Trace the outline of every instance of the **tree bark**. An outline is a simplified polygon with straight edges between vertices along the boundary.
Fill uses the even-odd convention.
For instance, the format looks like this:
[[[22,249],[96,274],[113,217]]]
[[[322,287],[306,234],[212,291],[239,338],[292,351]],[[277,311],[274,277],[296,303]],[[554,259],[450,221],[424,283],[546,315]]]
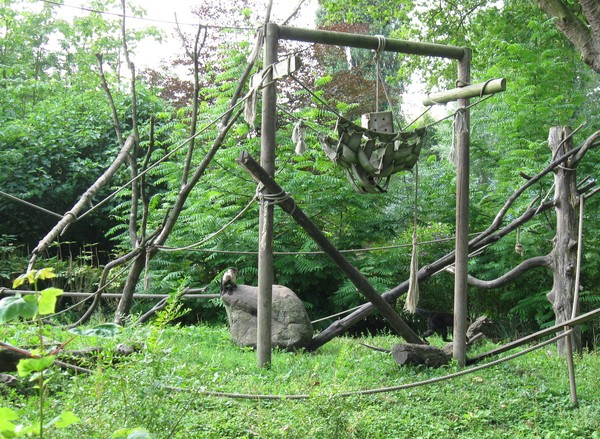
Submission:
[[[584,61],[587,64],[596,72],[600,74],[600,8],[597,0],[580,0],[575,4],[579,3],[583,15],[589,26],[568,6],[567,2],[559,0],[537,0],[538,7],[551,18],[553,19],[557,27],[569,40],[581,54]]]
[[[578,242],[577,233],[579,200],[577,190],[577,176],[576,169],[569,159],[564,166],[557,167],[554,174],[556,221],[557,228],[550,257],[553,274],[553,287],[547,296],[553,307],[557,324],[571,319],[575,284],[575,270],[577,259],[577,246]],[[548,143],[553,155],[557,156],[571,150],[573,146],[570,127],[551,127]],[[576,351],[581,351],[581,340],[578,332],[574,332],[571,337],[573,346]],[[564,338],[559,340],[557,344],[560,355],[566,354],[566,341]]]

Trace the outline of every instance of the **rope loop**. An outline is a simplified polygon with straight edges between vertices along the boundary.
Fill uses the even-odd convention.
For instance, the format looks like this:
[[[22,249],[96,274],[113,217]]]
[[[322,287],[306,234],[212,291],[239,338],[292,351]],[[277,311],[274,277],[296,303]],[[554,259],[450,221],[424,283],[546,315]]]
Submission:
[[[384,51],[385,50],[386,42],[386,37],[382,35],[375,35],[377,38],[378,42],[378,46],[376,50],[377,54],[378,54]]]
[[[78,219],[78,217],[76,213],[72,211],[69,211],[65,213],[63,217],[66,218],[68,216],[70,216],[71,217],[73,222],[77,221]]]
[[[280,204],[285,201],[291,199],[293,203],[293,207],[289,214],[292,215],[296,211],[297,205],[291,194],[282,189],[279,193],[274,194],[268,193],[263,192],[264,187],[261,183],[257,186],[255,198],[260,204],[264,203],[268,206],[278,204]]]
[[[483,98],[483,95],[484,97],[486,87],[490,84],[489,83],[493,81],[495,79],[488,79],[484,84],[481,90],[479,98]]]

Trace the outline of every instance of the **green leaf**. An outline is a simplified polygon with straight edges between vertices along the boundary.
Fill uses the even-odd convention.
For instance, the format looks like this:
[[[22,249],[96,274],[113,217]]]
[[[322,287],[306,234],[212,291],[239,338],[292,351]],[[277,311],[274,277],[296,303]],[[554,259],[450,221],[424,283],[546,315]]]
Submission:
[[[41,297],[38,304],[39,308],[38,312],[41,315],[51,314],[55,312],[56,300],[57,297],[63,294],[63,290],[56,288],[48,288],[41,291]]]
[[[34,283],[35,273],[34,271],[30,271],[24,274],[23,274],[16,278],[13,282],[13,288],[17,288],[20,286],[27,280],[29,284],[33,284]]]
[[[143,430],[134,430],[134,431],[130,433],[127,437],[127,439],[151,439],[153,438],[152,434],[147,431]]]
[[[110,338],[115,336],[121,329],[121,326],[113,323],[107,323],[105,324],[98,325],[92,328],[88,328],[84,329],[80,328],[74,328],[69,331],[79,335],[88,336],[94,336]]]
[[[51,355],[52,356],[48,356],[40,358],[33,358],[21,359],[17,365],[17,369],[19,376],[24,377],[28,376],[32,373],[41,371],[51,366],[54,362],[55,356]]]
[[[115,439],[151,439],[154,437],[148,431],[141,429],[136,428],[130,429],[123,428],[113,433],[112,438]]]
[[[37,271],[35,275],[35,279],[43,279],[41,280],[54,278],[57,276],[52,267],[48,267]]]
[[[58,416],[54,418],[49,422],[45,426],[45,428],[49,427],[53,425],[57,428],[65,428],[73,424],[80,422],[80,419],[72,412],[63,412]]]
[[[0,434],[6,435],[7,432],[14,432],[17,426],[9,421],[12,421],[18,419],[18,414],[9,408],[5,407],[0,407]]]
[[[17,294],[13,297],[7,297],[1,300],[0,301],[0,323],[4,323],[21,317],[28,319],[32,318],[36,315],[38,308],[37,299],[34,295],[30,295],[23,297],[19,294]]]

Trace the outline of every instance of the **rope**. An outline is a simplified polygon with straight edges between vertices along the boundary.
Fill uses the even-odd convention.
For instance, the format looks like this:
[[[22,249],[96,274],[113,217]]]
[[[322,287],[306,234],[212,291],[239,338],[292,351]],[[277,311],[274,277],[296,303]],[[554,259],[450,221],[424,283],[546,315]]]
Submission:
[[[162,386],[162,388],[179,392],[192,392],[201,395],[237,399],[264,400],[294,400],[309,399],[313,396],[330,397],[346,397],[370,395],[408,389],[432,384],[456,378],[494,366],[509,361],[555,342],[571,333],[574,329],[570,329],[546,341],[506,357],[478,366],[442,376],[416,382],[394,386],[379,388],[344,392],[336,394],[322,395],[296,394],[279,395],[267,394],[250,394],[234,393],[211,391],[199,389],[188,389],[171,386]]]
[[[158,245],[156,248],[162,251],[169,252],[189,250],[201,245],[217,236],[229,227],[252,207],[255,198],[254,197],[237,215],[218,230],[200,241],[183,247],[174,247]]]
[[[63,218],[63,216],[57,213],[36,205],[15,196],[9,194],[2,191],[0,191],[0,195],[1,195],[9,199],[17,202],[32,208],[39,210],[43,212],[61,219]]]
[[[324,317],[321,318],[310,322],[313,324],[326,320],[343,315],[347,314],[356,310],[362,307],[364,305],[360,305],[353,308],[346,310],[340,312],[335,314]]]
[[[456,110],[448,115],[442,118],[427,125],[426,124],[426,128],[428,128],[437,124],[450,118],[453,118],[458,112],[467,110],[478,105],[494,96],[495,95],[489,95],[467,106],[461,107]]]
[[[198,26],[222,30],[240,30],[249,31],[254,29],[247,27],[214,25],[208,25],[196,23],[181,23],[174,21],[159,19],[140,17],[105,11],[79,6],[61,3],[57,1],[47,0],[39,0],[37,1],[57,6],[70,8],[79,10],[89,12],[121,18],[133,19],[143,21],[160,23],[184,25],[197,27]]]
[[[314,98],[320,102],[323,106],[338,117],[342,117],[342,116],[336,109],[332,107],[326,102],[311,90],[294,75],[293,74],[289,74],[289,78],[290,77],[302,88],[306,91]]]
[[[418,187],[419,183],[418,172],[418,161],[415,166],[415,183],[413,226],[412,243],[412,251],[410,267],[409,285],[405,302],[405,309],[412,314],[416,313],[416,309],[419,299],[419,289],[417,273],[418,273],[418,243],[417,220],[418,198]]]
[[[107,202],[123,190],[130,187],[129,186],[133,183],[165,161],[181,149],[188,145],[189,141],[197,137],[219,122],[221,118],[245,102],[245,99],[241,99],[233,106],[228,108],[228,109],[212,120],[200,130],[198,132],[184,140],[171,151],[164,156],[163,157],[123,185],[118,188],[101,201],[78,217],[81,219]]]
[[[420,114],[414,119],[410,122],[403,128],[402,127],[402,131],[404,131],[409,127],[415,123],[415,122],[421,118],[426,114],[432,109],[431,105],[430,107],[426,107],[428,108]]]
[[[91,299],[92,299],[100,292],[107,289],[110,285],[117,281],[120,275],[124,273],[131,265],[134,261],[129,261],[117,274],[105,283],[105,285],[98,289],[87,297],[72,305],[62,310],[49,315],[44,316],[43,319],[45,321],[65,313],[72,309],[77,307]]]
[[[397,244],[397,245],[373,247],[368,247],[356,249],[347,249],[337,250],[341,253],[359,253],[373,251],[385,251],[399,248],[412,247],[412,244]],[[226,254],[251,255],[257,255],[258,251],[238,251],[230,250],[208,249],[189,249],[200,252],[208,252]],[[273,255],[318,255],[325,254],[325,251],[316,250],[314,251],[274,251]],[[420,245],[437,243],[451,241],[455,240],[455,237],[451,237],[447,238],[440,238],[435,240],[425,241],[420,241]],[[471,233],[470,236],[475,236],[480,233]]]

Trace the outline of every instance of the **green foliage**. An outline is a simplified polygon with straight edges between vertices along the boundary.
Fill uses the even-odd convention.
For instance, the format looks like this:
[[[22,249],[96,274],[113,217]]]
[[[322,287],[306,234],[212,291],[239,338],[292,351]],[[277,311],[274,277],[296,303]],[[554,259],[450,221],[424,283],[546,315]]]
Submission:
[[[21,425],[17,425],[11,422],[18,419],[18,414],[14,411],[8,408],[0,408],[0,435],[0,439],[7,439],[15,437],[29,437],[36,433],[41,438],[41,428],[39,424],[34,424],[27,426]],[[52,427],[59,429],[63,429],[81,421],[71,412],[64,412],[54,418],[44,425],[43,429],[48,429]]]
[[[37,293],[37,285],[39,280],[53,279],[56,275],[51,267],[39,270],[32,270],[18,277],[13,283],[13,288],[17,288],[26,282],[35,287],[36,291],[36,295],[27,295],[22,297],[19,293],[12,297],[7,297],[0,300],[0,323],[8,322],[19,318],[31,319],[37,316],[45,315],[54,313],[57,297],[62,295],[63,291],[56,288],[47,288]]]
[[[322,1],[318,20],[332,29],[467,46],[473,48],[472,77],[475,83],[495,77],[507,77],[509,90],[471,109],[471,185],[470,226],[472,233],[487,227],[501,205],[523,182],[519,174],[533,175],[550,160],[545,143],[550,125],[577,124],[597,114],[598,81],[554,26],[530,1],[514,0],[498,3],[468,1],[459,3]],[[83,14],[71,24],[58,20],[55,7],[45,3],[39,12],[14,7],[15,2],[7,0],[0,5],[0,20],[5,30],[0,36],[0,112],[3,122],[0,128],[0,189],[58,212],[64,212],[112,160],[118,147],[106,98],[99,85],[96,54],[101,52],[123,132],[131,131],[131,96],[120,75],[122,61],[119,20],[96,13]],[[288,98],[278,103],[309,126],[306,155],[294,157],[291,133],[297,118],[278,112],[276,179],[338,248],[359,250],[346,256],[382,293],[408,278],[411,234],[416,213],[420,241],[435,241],[419,247],[421,267],[452,250],[452,241],[437,241],[454,235],[455,168],[446,160],[454,135],[450,121],[431,128],[420,161],[417,213],[413,205],[415,185],[413,173],[395,174],[387,194],[366,197],[352,191],[343,172],[324,156],[316,136],[330,133],[335,117],[323,110],[322,99],[349,117],[373,110],[374,53],[357,49],[350,52],[351,69],[344,49],[316,47],[314,52],[320,68],[302,70],[318,99],[280,80],[280,88]],[[201,248],[177,252],[161,252],[149,262],[137,292],[161,293],[187,287],[207,287],[207,292],[217,292],[219,277],[225,267],[237,266],[243,283],[257,283],[258,208],[252,207],[221,233],[214,234],[251,202],[257,186],[234,161],[244,149],[258,159],[261,144],[253,127],[239,120],[190,197],[167,244],[176,248],[203,241]],[[137,85],[140,132],[139,154],[135,157],[141,165],[148,150],[150,164],[174,154],[147,173],[148,234],[161,228],[181,189],[191,111],[183,106],[175,109],[156,97],[167,85],[145,86],[142,79]],[[276,207],[275,256],[275,281],[296,290],[315,319],[365,302],[355,288],[319,250],[312,240],[285,214]],[[72,264],[78,258],[57,258],[63,289],[91,291],[99,278],[95,267],[131,248],[128,226],[132,193],[128,187],[95,214],[69,228],[66,238],[90,264]],[[200,164],[220,129],[216,122],[227,108],[252,47],[220,32],[202,53],[198,124],[203,131],[197,135],[191,168]],[[541,306],[550,278],[536,269],[500,292],[474,291],[470,294],[471,311],[547,322],[549,308]],[[14,256],[52,226],[56,219],[14,208],[13,202],[0,197],[0,280],[7,281],[24,266]],[[455,87],[456,63],[382,53],[381,64],[394,97],[416,76],[435,88]],[[514,237],[507,238],[470,261],[470,273],[485,280],[499,277],[522,260],[514,251]],[[521,228],[521,241],[528,257],[549,252],[553,233],[551,214]],[[56,301],[48,291],[38,303],[27,297],[15,297],[0,306],[0,321],[46,313]],[[439,274],[421,286],[423,304],[433,308],[448,308],[452,302],[452,278]],[[598,247],[597,201],[590,200],[588,248],[584,263],[587,285],[595,285],[600,275],[593,250]],[[252,6],[242,1],[215,8],[203,3],[199,8],[206,17],[219,17],[235,9],[235,19],[244,25],[256,17]],[[219,300],[199,302],[179,321],[222,320],[224,314]],[[545,197],[552,185],[549,177],[541,181],[511,208],[506,219],[516,218],[536,197]],[[161,37],[151,28],[126,35],[131,50],[144,37]],[[76,247],[84,239],[112,252],[98,257]],[[581,165],[581,174],[597,175],[598,165],[592,160]],[[119,4],[118,0],[94,1],[94,9],[103,10]],[[117,187],[130,177],[124,169],[113,182]],[[155,119],[153,146],[149,142],[150,118]],[[67,246],[65,242],[49,251],[60,256]],[[375,251],[360,250],[391,245],[408,246]],[[97,198],[102,198],[115,187],[102,190]],[[589,291],[590,307],[598,291]],[[596,128],[583,128],[582,136]],[[57,40],[60,50],[48,43]],[[135,16],[144,12],[133,7]]]
[[[365,348],[358,341],[386,348],[398,343],[397,337],[391,335],[354,339],[340,336],[314,353],[274,351],[271,369],[257,369],[255,351],[240,349],[230,341],[227,327],[200,326],[164,327],[160,352],[141,351],[115,365],[101,364],[92,375],[54,376],[52,399],[55,405],[66,412],[74,410],[82,421],[59,431],[61,439],[127,437],[137,431],[148,436],[173,438],[204,437],[234,438],[251,436],[272,437],[331,437],[384,438],[397,436],[439,438],[592,437],[600,427],[598,370],[600,359],[597,354],[587,353],[575,359],[578,386],[579,408],[571,407],[565,359],[541,349],[514,360],[453,379],[423,386],[368,395],[358,395],[361,391],[403,385],[440,377],[463,369],[453,365],[438,369],[419,367],[399,367],[391,356]],[[37,398],[24,396],[0,396],[0,400],[12,409],[0,409],[0,424],[31,421]],[[308,395],[304,400],[249,399],[207,396],[204,391],[257,395]],[[102,341],[107,350],[124,340],[145,340],[152,327],[126,328],[117,338]],[[497,346],[489,343],[475,347],[478,354]],[[51,338],[62,338],[52,328]],[[345,391],[358,393],[344,397]]]
[[[81,195],[112,161],[119,147],[106,97],[99,85],[95,54],[103,54],[106,63],[105,72],[107,76],[116,75],[120,67],[121,33],[119,20],[109,20],[97,13],[91,13],[69,24],[57,18],[58,8],[51,4],[30,1],[18,2],[7,0],[0,5],[0,18],[4,31],[0,36],[0,112],[3,122],[0,132],[0,148],[3,152],[0,162],[0,186],[3,191],[60,214],[68,210]],[[37,215],[29,208],[15,208],[14,202],[0,197],[0,234],[14,234],[22,244],[34,245],[38,237],[55,225],[56,219],[46,214]],[[110,212],[109,206],[98,209],[101,215],[73,225],[64,237],[81,242],[105,242],[102,231]],[[118,85],[111,90],[118,110],[125,120],[131,111],[128,90]],[[139,86],[140,121],[142,126],[156,108],[156,100]],[[149,30],[130,37],[129,45],[133,51],[136,42],[154,32]],[[107,187],[97,195],[102,198],[109,192]],[[107,2],[98,2],[97,8],[102,10]],[[126,132],[129,128],[125,122],[122,127]]]
[[[20,436],[28,436],[34,433],[41,439],[44,437],[44,431],[52,427],[57,428],[65,428],[80,420],[71,412],[63,412],[45,424],[45,396],[47,381],[44,376],[44,372],[54,364],[55,356],[46,352],[44,342],[41,315],[51,314],[55,312],[56,298],[62,294],[62,290],[55,288],[47,288],[38,293],[38,282],[56,278],[53,268],[45,268],[38,270],[31,270],[17,277],[12,284],[14,289],[28,282],[35,290],[36,295],[26,296],[21,302],[20,297],[15,300],[5,300],[10,298],[6,298],[0,301],[0,322],[4,323],[21,317],[27,319],[34,318],[38,331],[39,350],[37,355],[29,358],[22,358],[17,365],[18,376],[25,377],[33,375],[32,379],[37,379],[38,397],[39,401],[38,410],[38,419],[29,426],[18,425],[8,422],[0,425],[0,438],[8,438]],[[15,412],[7,408],[0,408],[5,413],[7,421],[17,420]]]
[[[152,439],[154,436],[147,431],[142,429],[135,428],[130,429],[120,429],[115,432],[110,438],[117,439]]]
[[[114,337],[121,330],[120,326],[113,323],[106,323],[87,328],[73,328],[69,331],[75,334],[86,336],[103,337]]]
[[[6,297],[0,300],[0,323],[3,323],[14,320],[20,317],[27,319],[31,319],[36,315],[38,308],[37,303],[37,299],[35,296],[31,295],[23,297],[19,294],[12,297]]]

